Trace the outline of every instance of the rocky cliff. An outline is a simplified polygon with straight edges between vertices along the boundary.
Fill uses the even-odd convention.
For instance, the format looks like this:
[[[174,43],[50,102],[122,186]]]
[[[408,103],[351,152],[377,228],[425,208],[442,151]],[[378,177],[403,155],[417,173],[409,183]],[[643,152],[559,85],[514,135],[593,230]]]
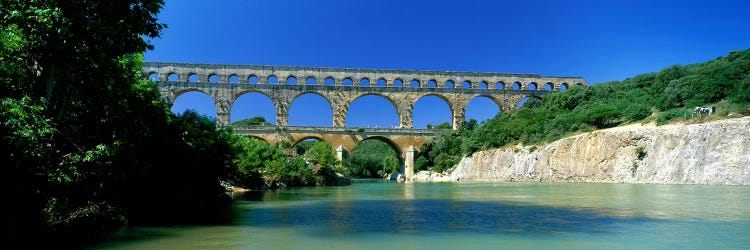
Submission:
[[[414,181],[475,181],[524,182],[595,182],[618,183],[700,184],[723,185],[750,185],[750,117],[709,122],[701,124],[656,126],[650,125],[634,125],[601,130],[569,137],[544,145],[498,149],[477,152],[470,157],[465,157],[448,176],[420,173],[414,177]]]

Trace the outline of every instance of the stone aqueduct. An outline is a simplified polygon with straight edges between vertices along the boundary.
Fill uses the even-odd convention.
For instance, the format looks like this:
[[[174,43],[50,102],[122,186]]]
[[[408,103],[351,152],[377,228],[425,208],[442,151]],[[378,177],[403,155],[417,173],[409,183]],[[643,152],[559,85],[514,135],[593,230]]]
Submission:
[[[155,80],[163,99],[172,104],[181,94],[193,91],[205,93],[212,98],[216,107],[216,120],[218,125],[225,126],[229,124],[231,109],[235,101],[244,94],[253,92],[263,94],[272,100],[276,110],[276,126],[263,128],[236,128],[237,133],[258,137],[272,143],[281,140],[289,140],[295,143],[299,140],[312,137],[325,140],[338,148],[340,159],[344,150],[351,150],[357,142],[367,139],[376,138],[386,141],[401,153],[405,161],[405,169],[407,180],[413,173],[413,153],[435,133],[412,128],[412,114],[415,102],[424,96],[437,96],[447,103],[452,114],[452,126],[456,130],[465,119],[465,111],[469,101],[476,97],[487,97],[496,103],[502,112],[511,112],[524,97],[539,97],[552,92],[563,90],[573,85],[586,85],[582,77],[557,77],[526,74],[438,71],[393,70],[308,67],[201,64],[146,62],[142,70],[145,77]],[[375,95],[385,98],[395,107],[399,120],[399,129],[368,129],[356,132],[345,128],[347,113],[350,105],[359,98],[368,95]],[[288,127],[288,111],[292,102],[298,97],[309,93],[320,95],[328,101],[333,114],[333,127]]]
[[[181,94],[191,91],[200,91],[210,96],[214,101],[217,113],[216,120],[219,125],[228,125],[230,120],[229,114],[234,101],[245,93],[256,92],[266,95],[273,101],[276,111],[276,126],[288,126],[288,110],[295,98],[303,94],[314,93],[323,97],[330,103],[333,114],[333,127],[344,127],[349,106],[358,98],[367,95],[376,95],[386,98],[396,109],[401,128],[412,128],[412,113],[414,105],[418,99],[424,96],[436,96],[444,100],[448,105],[452,114],[452,122],[455,130],[463,121],[466,107],[471,99],[480,96],[487,97],[495,102],[503,112],[511,111],[522,98],[532,96],[541,96],[550,92],[564,89],[574,84],[585,85],[585,79],[578,77],[554,77],[531,74],[517,74],[465,72],[362,69],[307,67],[231,65],[168,63],[146,62],[142,73],[158,82],[162,96],[171,103]],[[310,78],[315,84],[307,83]],[[257,79],[257,83],[252,83],[253,79]],[[277,82],[268,81],[276,78]],[[351,85],[345,86],[348,81]]]

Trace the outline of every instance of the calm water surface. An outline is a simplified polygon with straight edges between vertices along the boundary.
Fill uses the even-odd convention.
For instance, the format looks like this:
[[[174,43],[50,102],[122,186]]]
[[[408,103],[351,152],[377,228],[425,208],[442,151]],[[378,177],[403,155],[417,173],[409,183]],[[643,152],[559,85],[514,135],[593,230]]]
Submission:
[[[406,249],[486,249],[509,248],[643,249],[750,249],[750,187],[726,186],[600,184],[458,183],[424,184],[405,184],[361,181],[347,187],[306,188],[236,194],[232,219],[224,225],[132,228],[120,233],[110,242],[95,247],[101,249]]]

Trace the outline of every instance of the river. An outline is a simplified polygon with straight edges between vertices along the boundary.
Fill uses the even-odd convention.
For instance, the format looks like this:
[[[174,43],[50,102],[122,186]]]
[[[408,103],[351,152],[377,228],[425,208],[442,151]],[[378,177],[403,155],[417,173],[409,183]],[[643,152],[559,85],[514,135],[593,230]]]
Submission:
[[[316,188],[297,188],[285,190],[236,194],[231,218],[221,225],[165,227],[134,227],[118,233],[108,242],[95,246],[95,249],[495,249],[499,248],[520,249],[554,248],[587,249],[747,249],[750,244],[750,186],[708,186],[686,185],[504,183],[470,183],[402,184],[377,181],[356,181],[352,186]]]

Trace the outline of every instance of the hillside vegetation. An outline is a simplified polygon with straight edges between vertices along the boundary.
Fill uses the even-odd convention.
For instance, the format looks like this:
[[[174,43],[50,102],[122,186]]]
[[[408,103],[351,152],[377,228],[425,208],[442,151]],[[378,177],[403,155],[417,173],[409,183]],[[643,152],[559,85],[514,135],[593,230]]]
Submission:
[[[621,81],[596,84],[589,86],[577,86],[565,91],[544,96],[541,100],[531,99],[515,112],[503,113],[481,124],[472,121],[466,122],[459,131],[444,132],[423,146],[416,167],[429,166],[434,171],[441,172],[456,164],[461,157],[481,150],[517,144],[527,145],[556,140],[572,134],[617,126],[635,122],[655,122],[659,125],[681,120],[699,122],[705,119],[717,119],[748,115],[750,111],[750,50],[731,52],[726,56],[702,63],[687,65],[675,65],[654,73],[643,74]],[[717,113],[709,117],[693,115],[693,109],[697,106],[716,106]]]

